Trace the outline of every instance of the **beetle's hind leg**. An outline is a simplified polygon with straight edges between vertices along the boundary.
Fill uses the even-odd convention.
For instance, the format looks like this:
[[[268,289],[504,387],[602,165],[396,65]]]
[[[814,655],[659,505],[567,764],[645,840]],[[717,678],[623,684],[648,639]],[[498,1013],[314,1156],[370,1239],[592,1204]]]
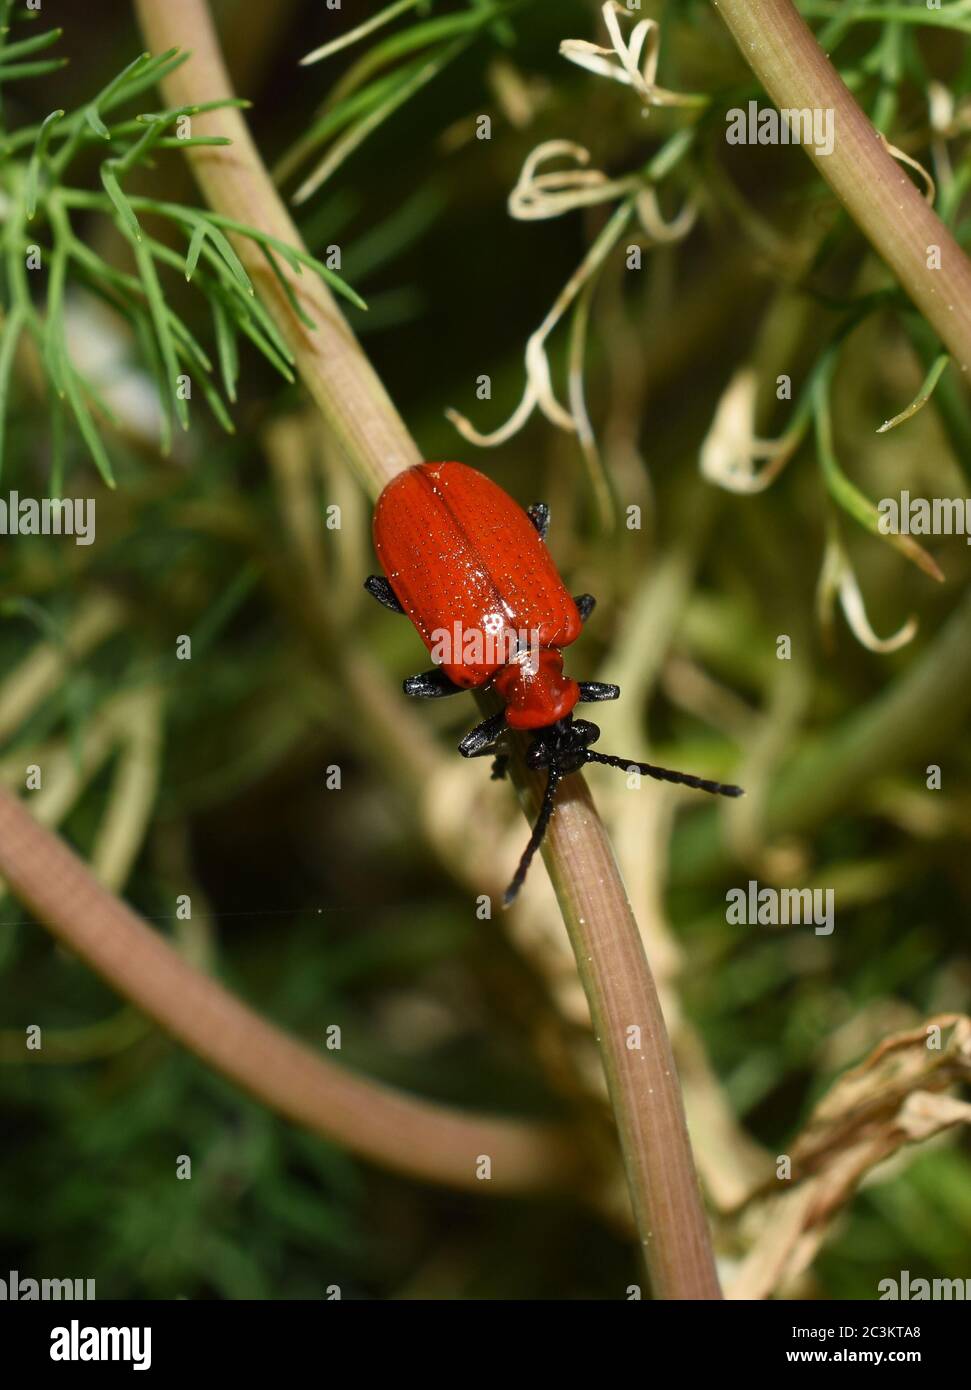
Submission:
[[[502,710],[475,726],[458,744],[458,751],[465,757],[483,756],[485,753],[493,751],[495,744],[505,727],[505,711]]]
[[[377,601],[390,610],[399,614],[404,614],[404,610],[386,578],[376,575],[370,575],[363,586]]]
[[[527,514],[539,535],[541,540],[545,541],[548,533],[550,522],[550,509],[547,503],[536,503],[527,508]]]
[[[503,780],[507,775],[509,759],[509,753],[495,753],[495,745],[485,745],[467,756],[475,758],[493,756],[493,761],[491,771],[491,780]]]
[[[403,683],[404,693],[410,697],[424,699],[440,698],[463,692],[463,688],[451,681],[442,669],[435,668],[407,678]]]
[[[574,595],[574,602],[578,610],[581,622],[585,624],[596,606],[596,600],[594,596],[589,594]]]
[[[466,756],[474,758],[489,757],[493,758],[490,775],[492,780],[502,780],[506,778],[510,759],[510,754],[496,752],[496,743],[490,743],[475,750]]]
[[[592,681],[590,682],[580,682],[580,702],[596,702],[614,700],[620,697],[620,689],[617,685],[600,682]]]

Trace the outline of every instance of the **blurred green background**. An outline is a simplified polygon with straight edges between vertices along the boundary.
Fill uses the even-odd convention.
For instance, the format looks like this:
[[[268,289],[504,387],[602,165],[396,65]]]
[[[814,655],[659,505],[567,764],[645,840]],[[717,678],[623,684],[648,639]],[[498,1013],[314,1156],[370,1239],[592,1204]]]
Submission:
[[[739,817],[653,787],[634,800],[606,774],[591,779],[615,839],[701,1121],[694,1135],[704,1182],[744,1183],[787,1146],[833,1078],[892,1033],[969,1004],[971,682],[947,683],[939,642],[971,643],[965,590],[971,566],[963,536],[927,542],[946,579],[938,585],[845,511],[827,488],[811,429],[778,481],[755,496],[734,495],[700,476],[699,453],[733,373],[750,362],[759,380],[757,435],[780,436],[796,406],[775,400],[776,375],[791,373],[796,399],[819,355],[868,299],[838,356],[831,393],[839,465],[865,495],[964,496],[971,459],[968,402],[947,372],[932,405],[894,432],[874,432],[914,396],[937,350],[799,150],[725,145],[724,110],[759,93],[708,4],[643,5],[663,22],[662,84],[712,97],[702,115],[642,109],[630,90],[562,61],[562,38],[604,39],[597,5],[525,3],[470,32],[470,42],[348,158],[296,214],[311,251],[341,245],[341,273],[371,306],[348,316],[428,459],[462,457],[528,503],[545,497],[554,507],[550,544],[573,592],[595,592],[600,607],[570,658],[573,675],[619,680],[627,697],[599,717],[605,749],[742,781],[751,792]],[[119,486],[109,493],[71,429],[67,492],[97,498],[97,544],[34,537],[0,539],[0,775],[21,790],[25,763],[44,760],[50,817],[81,854],[94,855],[109,811],[124,825],[101,865],[127,899],[186,953],[278,1023],[317,1045],[339,1023],[344,1064],[425,1096],[490,1112],[601,1121],[603,1102],[560,922],[539,868],[514,916],[477,921],[474,896],[502,883],[526,836],[513,796],[451,750],[476,713],[469,702],[405,710],[399,680],[424,664],[417,636],[367,599],[370,506],[333,453],[303,392],[246,349],[230,438],[197,400],[169,458],[159,452],[151,385],[125,327],[79,292],[71,298],[82,360],[118,392],[119,424],[102,427]],[[335,1283],[347,1298],[619,1298],[639,1279],[634,1246],[616,1202],[596,1194],[517,1200],[437,1191],[390,1175],[276,1119],[142,1022],[6,897],[0,935],[0,1274],[96,1278],[100,1298],[318,1298]],[[511,219],[505,203],[529,152],[547,139],[575,140],[612,177],[639,170],[673,133],[698,121],[694,143],[658,193],[666,217],[695,198],[699,221],[684,241],[644,249],[641,270],[626,269],[627,234],[606,259],[591,301],[583,374],[600,464],[539,415],[495,451],[472,448],[443,416],[451,405],[485,431],[503,423],[521,397],[525,344],[607,220],[610,203],[535,223]],[[811,1270],[790,1293],[872,1299],[886,1275],[971,1276],[971,1156],[966,1132],[906,1153],[843,1210]],[[440,3],[313,67],[298,59],[377,5],[329,15],[319,0],[215,5],[237,91],[252,99],[251,128],[271,168],[306,134],[336,80],[385,35],[475,7]],[[829,46],[859,98],[898,144],[942,171],[942,136],[928,129],[927,83],[967,96],[971,62],[949,33],[881,22],[846,27]],[[64,23],[65,70],[3,91],[7,130],[83,103],[142,48],[128,5],[44,0],[43,23]],[[8,411],[3,489],[44,497],[51,464],[50,420],[36,363],[17,360]],[[727,925],[725,893],[750,879],[836,889],[835,933]],[[917,616],[918,636],[893,654],[868,651],[817,589],[825,548],[837,531],[880,635]],[[79,642],[58,686],[25,708],[13,699],[22,662]],[[179,152],[165,152],[129,186],[188,202],[197,198]],[[173,270],[164,290],[205,346],[213,335],[204,299]],[[960,127],[945,150],[957,233],[971,153]],[[124,266],[128,250],[110,221],[93,215],[76,226],[101,255]],[[565,401],[570,326],[549,342],[558,395]],[[745,1246],[727,1213],[715,1225],[727,1272]],[[591,473],[610,481],[614,524],[597,508]],[[43,1025],[44,1052],[24,1056],[24,1028]],[[98,188],[95,157],[80,160],[74,179]],[[192,1182],[173,1179],[180,1153],[193,1156]],[[175,920],[178,894],[192,894],[192,921]],[[174,659],[178,635],[192,636],[192,662]],[[942,790],[926,790],[928,765],[942,767]],[[901,703],[896,722],[882,724],[888,695]],[[492,117],[491,140],[474,136],[480,114]],[[492,400],[475,399],[480,375],[491,376]],[[792,660],[776,659],[779,635],[792,638]]]

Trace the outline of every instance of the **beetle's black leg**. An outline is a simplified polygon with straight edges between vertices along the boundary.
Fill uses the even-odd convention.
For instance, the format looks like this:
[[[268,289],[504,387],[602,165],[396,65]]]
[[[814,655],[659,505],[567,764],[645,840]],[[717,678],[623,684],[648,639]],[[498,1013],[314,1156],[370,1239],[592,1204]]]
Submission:
[[[412,697],[425,699],[440,698],[462,692],[463,688],[451,681],[442,669],[434,668],[428,671],[407,678],[403,683],[404,694]]]
[[[503,903],[507,908],[516,897],[522,886],[535,852],[541,845],[554,810],[556,789],[563,774],[555,764],[549,766],[546,788],[540,810],[530,838],[513,879],[506,890]]]
[[[483,751],[492,748],[505,726],[505,711],[501,711],[476,725],[458,744],[458,751],[465,757],[477,756]]]
[[[550,509],[547,503],[536,503],[527,508],[527,514],[541,538],[545,542],[550,523]]]
[[[580,682],[580,702],[596,702],[618,699],[621,691],[617,685],[600,682]]]
[[[577,607],[580,617],[581,623],[586,623],[596,605],[596,601],[595,597],[589,594],[582,594],[574,597],[574,601]]]
[[[390,610],[399,614],[403,614],[404,610],[390,586],[389,582],[382,576],[372,575],[364,582],[364,587],[377,601]]]
[[[504,753],[495,754],[494,745],[490,744],[480,748],[468,755],[470,757],[480,757],[493,756],[493,762],[491,770],[491,780],[500,780],[506,778],[509,759],[509,755]]]

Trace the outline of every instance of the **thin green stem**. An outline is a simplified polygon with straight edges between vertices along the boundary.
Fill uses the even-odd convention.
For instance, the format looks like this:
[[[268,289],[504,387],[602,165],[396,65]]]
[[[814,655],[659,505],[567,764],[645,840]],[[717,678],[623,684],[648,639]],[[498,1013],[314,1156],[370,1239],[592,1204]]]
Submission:
[[[15,796],[0,788],[0,874],[19,899],[71,949],[124,996],[207,1063],[292,1120],[367,1157],[415,1177],[460,1188],[502,1191],[535,1190],[570,1182],[577,1169],[567,1133],[552,1127],[465,1113],[407,1096],[348,1071],[273,1026],[215,981],[187,963],[169,943],[101,885],[86,865],[50,832],[39,825]],[[476,1174],[483,1154],[491,1159],[491,1181],[481,1184]]]
[[[831,154],[807,144],[806,151],[849,213],[942,340],[964,374],[971,368],[971,262],[915,184],[897,163],[790,0],[713,0],[744,56],[779,109],[831,110],[834,114],[834,140]],[[887,6],[884,13],[868,9],[867,16],[903,19],[902,7]],[[922,23],[935,11],[922,11]]]

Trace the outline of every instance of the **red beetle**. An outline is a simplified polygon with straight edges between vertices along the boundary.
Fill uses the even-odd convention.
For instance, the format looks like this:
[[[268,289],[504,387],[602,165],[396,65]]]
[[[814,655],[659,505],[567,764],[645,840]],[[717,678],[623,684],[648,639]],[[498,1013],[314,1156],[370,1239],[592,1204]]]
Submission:
[[[525,762],[533,769],[548,768],[548,779],[540,812],[517,871],[505,895],[506,906],[516,897],[551,818],[558,781],[592,761],[732,798],[742,794],[741,788],[590,750],[601,734],[596,724],[572,716],[577,703],[618,699],[619,687],[599,682],[578,682],[564,675],[562,649],[575,641],[596,603],[591,595],[570,596],[544,543],[549,523],[549,507],[539,503],[524,511],[507,493],[483,474],[458,462],[417,464],[396,476],[378,497],[373,524],[375,549],[387,577],[369,576],[364,587],[385,606],[410,618],[437,665],[433,669],[404,680],[404,693],[417,698],[436,698],[491,685],[504,700],[505,709],[479,723],[457,745],[466,758],[492,754],[505,727],[534,731]],[[507,757],[499,755],[493,764],[493,777],[504,776]]]

